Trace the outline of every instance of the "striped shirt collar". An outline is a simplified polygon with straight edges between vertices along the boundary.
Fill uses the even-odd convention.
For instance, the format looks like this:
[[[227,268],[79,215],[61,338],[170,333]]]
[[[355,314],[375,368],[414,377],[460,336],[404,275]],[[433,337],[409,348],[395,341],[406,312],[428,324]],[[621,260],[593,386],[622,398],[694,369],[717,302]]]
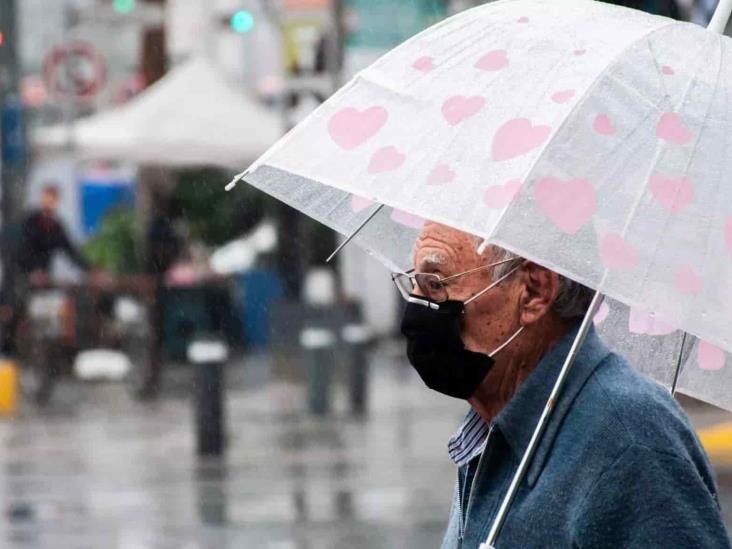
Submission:
[[[448,453],[453,462],[459,467],[461,467],[480,454],[484,445],[490,429],[490,425],[484,421],[476,411],[471,408],[457,432],[452,437],[448,443]]]
[[[568,330],[556,344],[551,348],[509,401],[493,420],[492,425],[501,432],[501,437],[516,457],[522,456],[532,436],[560,370],[577,334],[579,323]],[[562,392],[562,396],[555,405],[554,413],[546,429],[527,473],[527,482],[530,487],[534,485],[543,467],[563,420],[586,381],[611,352],[591,327],[580,350]],[[448,450],[451,458],[460,468],[482,452],[491,426],[487,423],[471,408],[458,431],[448,444]]]

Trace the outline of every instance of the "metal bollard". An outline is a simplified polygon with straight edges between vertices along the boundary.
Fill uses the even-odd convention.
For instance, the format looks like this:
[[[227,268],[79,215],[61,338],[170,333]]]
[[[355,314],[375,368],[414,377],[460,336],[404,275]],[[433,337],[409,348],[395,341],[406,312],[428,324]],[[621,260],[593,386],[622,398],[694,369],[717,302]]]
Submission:
[[[224,409],[224,369],[228,356],[228,348],[225,343],[217,339],[200,339],[190,344],[188,348],[188,358],[194,367],[194,394],[196,441],[197,452],[198,456],[221,455],[224,449],[225,426]]]
[[[348,375],[351,412],[355,415],[365,415],[366,409],[369,366],[367,358],[367,349],[372,340],[372,332],[368,326],[361,324],[351,324],[344,327],[341,334],[343,341],[346,345],[346,352],[348,364]]]
[[[331,410],[331,388],[334,369],[334,352],[335,338],[331,330],[321,328],[306,328],[300,332],[300,344],[304,353],[308,379],[307,384],[308,406],[311,413],[318,415],[326,415]]]

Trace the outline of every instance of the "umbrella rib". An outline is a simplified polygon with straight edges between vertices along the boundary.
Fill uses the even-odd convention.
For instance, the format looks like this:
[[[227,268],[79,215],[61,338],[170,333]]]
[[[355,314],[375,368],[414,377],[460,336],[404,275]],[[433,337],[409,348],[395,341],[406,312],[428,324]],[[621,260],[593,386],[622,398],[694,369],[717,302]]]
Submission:
[[[694,146],[690,156],[687,161],[683,173],[687,175],[699,149],[699,144],[703,132],[707,125],[713,101],[716,96],[719,85],[723,59],[723,51],[721,40],[717,36],[717,43],[720,49],[719,54],[719,61],[715,83],[703,121],[699,128],[694,142]],[[643,197],[647,192],[651,174],[659,156],[663,150],[658,147],[653,161],[644,180],[644,184],[642,187],[642,192],[638,197],[630,214],[626,219],[625,225],[621,236],[625,237],[634,221]],[[663,239],[657,240],[650,260],[644,268],[643,276],[640,280],[644,281],[647,280],[648,274],[654,264],[663,243]],[[686,101],[696,80],[695,78],[687,87],[681,100],[677,105],[679,109]],[[664,225],[664,232],[665,232],[671,218],[671,214],[667,213],[665,218]],[[705,254],[705,260],[709,256]],[[675,196],[678,195],[678,189]]]
[[[328,263],[351,241],[368,223],[372,219],[379,213],[384,206],[384,204],[379,204],[359,225],[330,255],[326,260],[326,263]]]
[[[622,238],[626,236],[635,218],[643,199],[647,194],[650,177],[654,169],[663,150],[661,146],[657,144],[653,157],[645,176],[642,180],[641,190],[637,196],[635,201],[629,214],[626,218],[621,234]],[[683,95],[675,108],[682,106],[687,99],[690,92],[693,87],[696,80],[692,79],[689,83],[684,91]],[[697,134],[695,145],[698,144],[699,136]],[[700,67],[695,74],[697,75],[701,69]],[[687,170],[688,168],[690,162],[687,162]]]
[[[562,130],[569,120],[578,110],[584,101],[599,84],[601,80],[622,56],[642,41],[647,40],[650,36],[667,28],[677,23],[673,21],[664,25],[651,29],[636,40],[629,44],[610,61],[605,69],[600,72],[595,80],[585,91],[582,97],[571,109],[567,115],[550,137],[539,152],[522,179],[522,181],[527,182],[540,162],[544,157],[544,153],[554,139]],[[517,206],[514,201],[503,209],[498,220],[493,224],[492,234],[487,236],[483,234],[479,235],[489,240],[496,230],[508,216],[508,212]],[[601,287],[602,281],[597,287]]]
[[[678,358],[671,388],[671,395],[674,396],[676,391],[678,381],[683,361],[684,350],[688,334],[684,330],[683,334]]]

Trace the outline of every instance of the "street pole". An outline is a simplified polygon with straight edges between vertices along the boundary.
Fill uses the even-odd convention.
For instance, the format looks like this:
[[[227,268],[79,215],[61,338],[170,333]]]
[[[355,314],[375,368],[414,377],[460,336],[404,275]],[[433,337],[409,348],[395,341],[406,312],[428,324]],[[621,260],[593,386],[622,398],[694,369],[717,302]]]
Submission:
[[[345,54],[345,43],[346,37],[344,0],[330,0],[329,15],[330,25],[320,45],[324,50],[322,55],[323,66],[316,60],[313,69],[313,76],[323,76],[326,80],[330,80],[330,91],[322,97],[318,94],[319,101],[323,101],[342,86]],[[320,266],[326,261],[336,277],[338,295],[342,294],[342,282],[340,272],[340,259],[336,256],[335,261],[331,252],[338,247],[339,242],[337,233],[318,223],[309,222],[307,226],[305,239],[308,243],[307,248],[309,250],[306,267]]]
[[[19,91],[20,71],[18,60],[17,6],[16,0],[1,0],[0,5],[0,32],[2,32],[2,41],[0,47],[0,132],[2,147],[0,174],[0,225],[2,233],[0,237],[2,244],[0,251],[2,259],[3,283],[5,298],[15,303],[12,295],[17,270],[13,260],[14,251],[11,242],[15,240],[10,235],[14,222],[18,219],[22,206],[22,191],[25,172],[25,138],[23,126],[23,110]]]
[[[166,71],[166,49],[164,24],[162,22],[158,25],[146,26],[143,31],[142,48],[142,60],[141,67],[146,88],[162,77]],[[147,4],[159,6],[161,10],[165,10],[165,0],[145,0]]]
[[[64,64],[64,78],[66,90],[64,94],[63,105],[63,119],[67,134],[67,139],[66,148],[72,160],[73,165],[74,183],[76,184],[77,179],[76,175],[76,156],[74,148],[74,127],[76,119],[76,106],[75,89],[73,83],[73,70],[70,52],[74,41],[75,27],[78,22],[78,15],[73,4],[67,0],[64,4],[64,24],[63,47],[67,53],[66,54]]]
[[[330,53],[329,70],[330,71],[333,85],[333,92],[337,91],[340,87],[342,83],[342,73],[344,64],[346,31],[345,25],[344,8],[343,0],[332,0],[333,36],[332,43],[333,45]]]
[[[137,190],[138,237],[144,266],[149,252],[146,237],[149,224],[151,220],[152,198],[153,192],[169,194],[172,187],[172,175],[170,171],[158,166],[141,166],[138,173]],[[149,317],[151,336],[151,348],[147,376],[140,396],[144,398],[154,398],[158,396],[160,389],[163,365],[162,330],[164,312],[162,303],[164,292],[163,276],[155,273],[155,293]],[[164,23],[157,25],[144,27],[141,48],[141,71],[147,88],[166,74],[166,45]],[[145,0],[146,4],[159,6],[161,10],[165,10],[165,0]]]
[[[301,214],[283,203],[279,203],[274,206],[274,213],[278,235],[278,241],[285,244],[281,247],[276,259],[277,267],[283,279],[285,297],[296,301],[300,297],[303,275],[303,248],[302,244],[303,222]],[[270,0],[259,0],[258,4],[270,23],[277,29],[281,44],[285,43],[285,14],[283,6],[278,2]],[[289,91],[282,95],[280,104],[283,130],[287,133],[291,128],[291,124],[289,108]],[[288,83],[288,91],[293,75],[286,70],[285,78]]]

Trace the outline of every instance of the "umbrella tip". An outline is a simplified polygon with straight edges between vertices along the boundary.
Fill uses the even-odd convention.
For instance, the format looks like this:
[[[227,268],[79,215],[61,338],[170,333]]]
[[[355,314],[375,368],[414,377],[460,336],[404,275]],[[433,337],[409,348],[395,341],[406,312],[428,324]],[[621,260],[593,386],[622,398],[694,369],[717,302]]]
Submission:
[[[245,171],[235,176],[225,187],[225,191],[230,191],[234,189],[239,181],[240,181],[247,172]]]
[[[480,256],[484,253],[489,243],[488,239],[484,239],[479,245],[476,250],[477,255]]]

